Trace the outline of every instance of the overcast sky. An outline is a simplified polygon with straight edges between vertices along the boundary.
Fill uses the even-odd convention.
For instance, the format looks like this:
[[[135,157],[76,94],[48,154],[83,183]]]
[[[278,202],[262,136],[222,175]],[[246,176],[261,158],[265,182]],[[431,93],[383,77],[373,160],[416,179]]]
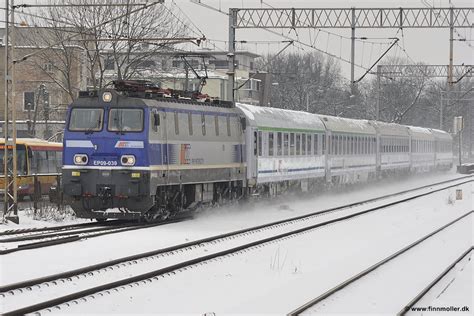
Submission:
[[[430,64],[449,64],[449,29],[407,29],[402,31],[397,29],[359,29],[355,31],[357,37],[369,37],[367,41],[357,41],[356,48],[356,64],[362,67],[356,67],[356,79],[363,74],[388,47],[391,41],[390,37],[399,37],[399,45],[391,49],[387,56],[405,57],[417,62],[421,61]],[[251,7],[324,8],[342,8],[419,7],[423,8],[428,6],[443,7],[449,7],[451,3],[456,7],[473,7],[474,0],[379,0],[375,1],[353,0],[298,0],[294,1],[282,0],[200,0],[200,2],[214,8],[227,12],[229,7]],[[203,47],[221,50],[227,50],[228,30],[228,17],[224,14],[194,3],[190,0],[165,0],[166,6],[175,6],[175,10],[182,10],[187,17],[182,19],[190,20],[189,25],[198,33],[202,33],[208,38]],[[313,40],[315,47],[321,51],[330,53],[341,59],[340,63],[343,76],[349,79],[350,75],[350,43],[351,30],[347,29],[325,29],[319,32],[315,30],[302,29],[298,30],[276,30],[308,44]],[[237,42],[244,40],[253,42],[246,44],[238,44],[237,48],[264,55],[270,52],[277,52],[284,48],[286,44],[281,42],[286,39],[263,30],[254,29],[246,30],[238,29],[236,33]],[[474,64],[474,52],[473,29],[456,29],[455,39],[464,38],[466,42],[454,41],[454,64]],[[316,50],[296,43],[285,51],[311,52]],[[15,0],[15,4],[28,3],[43,3],[47,0]],[[5,0],[0,0],[0,7],[5,7]]]
[[[395,29],[386,29],[378,30],[360,29],[355,32],[357,37],[367,37],[372,38],[364,42],[358,41],[356,47],[356,63],[366,68],[372,64],[388,46],[391,41],[387,38],[396,36],[400,39],[399,46],[394,47],[387,56],[409,57],[416,62],[422,61],[429,64],[449,64],[449,29],[407,29],[402,31]],[[200,0],[203,3],[228,13],[228,7],[270,7],[321,8],[379,7],[425,7],[429,5],[437,7],[448,7],[451,3],[456,7],[473,7],[474,1],[420,0],[382,0],[374,1],[352,0],[308,0],[304,1],[272,0],[219,0]],[[188,0],[175,0],[174,2],[183,10],[196,27],[210,39],[207,44],[209,48],[215,45],[221,49],[226,49],[228,34],[228,19],[226,15],[193,3]],[[349,29],[324,29],[333,34],[320,32],[314,45],[319,49],[347,60],[350,60],[350,39],[351,33]],[[264,43],[251,43],[237,47],[261,54],[265,54],[269,51],[277,52],[287,44],[277,42],[285,39],[262,30],[245,30],[239,29],[236,33],[237,40],[264,41]],[[455,38],[464,37],[466,42],[454,41],[454,64],[474,64],[474,44],[471,29],[456,29]],[[302,42],[310,43],[310,32],[313,40],[318,31],[313,30],[309,31],[303,29],[295,31],[282,31],[287,35],[299,38]],[[294,48],[290,48],[286,51],[315,51],[311,48],[295,44]],[[342,70],[345,77],[349,77],[350,68],[348,63],[341,61]],[[366,71],[362,68],[356,68],[356,78]],[[267,41],[276,41],[271,44]]]

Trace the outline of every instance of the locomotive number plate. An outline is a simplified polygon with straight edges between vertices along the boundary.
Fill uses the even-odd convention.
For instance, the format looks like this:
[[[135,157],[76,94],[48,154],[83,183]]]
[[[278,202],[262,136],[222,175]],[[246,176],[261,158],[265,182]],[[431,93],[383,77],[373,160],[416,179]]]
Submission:
[[[108,161],[98,160],[94,160],[93,163],[93,165],[98,166],[117,166],[117,161]]]

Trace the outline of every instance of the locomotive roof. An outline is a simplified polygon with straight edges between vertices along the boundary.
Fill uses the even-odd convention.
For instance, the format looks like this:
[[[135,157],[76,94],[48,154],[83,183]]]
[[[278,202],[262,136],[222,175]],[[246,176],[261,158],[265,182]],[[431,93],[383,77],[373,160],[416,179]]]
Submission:
[[[294,130],[296,131],[300,130],[311,131],[324,131],[325,127],[317,115],[305,112],[282,109],[276,108],[256,106],[247,104],[236,103],[236,107],[242,111],[242,112],[250,122],[251,126],[255,126],[261,129],[269,128],[274,129]]]
[[[367,121],[372,125],[379,131],[382,136],[402,136],[409,137],[409,131],[407,126],[401,125],[394,123],[390,123],[378,121]]]
[[[207,106],[215,108],[232,108],[232,102],[216,100],[212,102],[201,102],[189,99],[161,97],[155,94],[144,92],[124,92],[122,93],[113,89],[104,89],[106,90],[81,91],[78,98],[71,105],[76,106],[93,107],[100,106],[129,107],[140,107],[154,105],[159,102],[199,106]],[[102,98],[104,92],[110,93],[113,96],[110,102],[104,102]]]
[[[365,120],[350,119],[338,117],[322,115],[317,115],[324,123],[327,129],[333,132],[346,133],[364,134],[375,135],[377,130]]]

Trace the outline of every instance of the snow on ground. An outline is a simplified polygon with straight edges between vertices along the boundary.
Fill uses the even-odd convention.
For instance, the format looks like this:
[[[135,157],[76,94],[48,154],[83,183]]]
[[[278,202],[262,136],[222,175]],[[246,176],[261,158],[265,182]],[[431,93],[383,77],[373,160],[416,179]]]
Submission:
[[[288,312],[353,275],[472,209],[472,202],[470,198],[459,201],[454,200],[455,188],[444,192],[435,194],[404,204],[335,224],[306,233],[296,238],[290,238],[232,256],[221,257],[206,264],[194,267],[143,285],[127,287],[104,297],[97,297],[93,300],[66,308],[61,308],[60,313],[160,313],[164,314],[179,313],[201,314],[211,312],[218,314],[283,314]],[[468,223],[457,227],[457,238],[466,245],[472,245],[471,220]],[[461,185],[464,192],[471,192],[472,184]],[[433,251],[428,253],[434,261],[440,255]],[[378,312],[392,313],[381,306]]]
[[[93,304],[82,304],[67,312],[102,313],[122,312],[127,313],[156,312],[164,313],[177,312],[201,313],[208,311],[236,312],[285,313],[308,300],[331,284],[370,264],[390,251],[380,251],[381,245],[389,242],[392,248],[400,246],[457,216],[464,210],[471,193],[471,185],[464,185],[465,200],[453,202],[454,189],[435,198],[430,196],[414,204],[401,206],[393,210],[355,219],[278,243],[251,251],[244,255],[228,258],[166,278],[147,286],[121,292],[116,296],[102,299]],[[453,173],[418,176],[407,181],[391,180],[365,185],[355,185],[346,190],[339,190],[322,193],[316,197],[295,197],[292,201],[288,198],[208,209],[189,221],[130,232],[109,235],[73,243],[40,249],[14,253],[0,257],[0,283],[4,284],[81,267],[86,265],[168,246],[225,232],[341,205],[460,176]],[[187,305],[180,303],[184,296]],[[472,204],[466,209],[472,209]]]
[[[370,313],[394,315],[400,312],[410,301],[472,245],[472,241],[468,237],[472,230],[472,215],[442,231],[389,262],[323,301],[303,314],[320,313],[324,314],[337,313]],[[472,288],[471,291],[457,292],[457,298],[461,306],[467,305],[472,309]]]
[[[248,227],[329,208],[415,187],[458,177],[456,173],[442,173],[433,175],[425,175],[421,177],[411,178],[407,181],[393,180],[387,179],[383,182],[353,186],[343,191],[323,192],[320,196],[302,198],[296,197],[291,200],[287,197],[270,201],[250,203],[209,209],[197,215],[194,220],[117,234],[113,234],[46,248],[16,252],[5,256],[0,256],[0,282],[5,284],[82,267],[87,265],[169,246]],[[60,260],[56,259],[60,253]],[[42,222],[39,226],[44,226]],[[41,265],[41,269],[36,268]]]
[[[443,308],[458,307],[467,314],[471,314],[472,315],[474,307],[474,293],[473,286],[474,282],[473,259],[473,251],[462,260],[442,279],[422,298],[414,306],[414,308],[427,308],[432,307]],[[430,312],[429,315],[435,315],[446,314],[446,312]],[[407,313],[407,315],[413,315],[420,314],[415,311]],[[466,305],[469,309],[469,311],[463,310]]]

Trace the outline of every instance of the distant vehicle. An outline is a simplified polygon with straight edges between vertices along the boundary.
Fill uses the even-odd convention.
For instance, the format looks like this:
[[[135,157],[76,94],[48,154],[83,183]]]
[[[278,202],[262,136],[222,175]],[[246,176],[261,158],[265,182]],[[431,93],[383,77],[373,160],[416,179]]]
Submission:
[[[64,141],[63,194],[79,217],[103,219],[108,218],[141,219],[151,221],[173,215],[183,210],[191,210],[204,203],[212,203],[258,195],[273,196],[289,190],[311,191],[327,183],[353,183],[397,173],[425,172],[437,169],[448,169],[452,167],[452,137],[444,131],[365,120],[355,120],[295,111],[213,100],[201,101],[163,96],[162,91],[153,91],[149,84],[144,88],[137,88],[141,81],[116,83],[116,89],[84,93],[69,106]]]
[[[17,192],[19,200],[23,200],[28,195],[32,200],[35,194],[40,197],[43,194],[48,194],[51,187],[57,183],[57,174],[61,172],[62,162],[62,144],[33,138],[18,138],[16,147],[17,151],[17,163],[18,185]],[[4,159],[5,139],[0,137],[0,160],[1,164],[0,169],[1,173],[0,178],[0,189],[3,194],[5,188],[4,179]],[[37,175],[37,186],[35,191],[34,180],[34,175]],[[13,168],[11,160],[9,168]],[[9,150],[14,149],[10,145]]]

